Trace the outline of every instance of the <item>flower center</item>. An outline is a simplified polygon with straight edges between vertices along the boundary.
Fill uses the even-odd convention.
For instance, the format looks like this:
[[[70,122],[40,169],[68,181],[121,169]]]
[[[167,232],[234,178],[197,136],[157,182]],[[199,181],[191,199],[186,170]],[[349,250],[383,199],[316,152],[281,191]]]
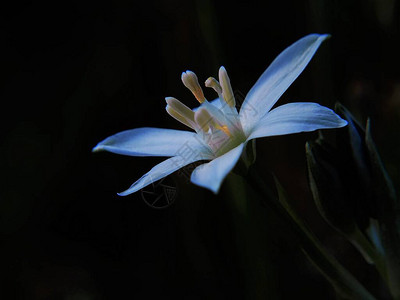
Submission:
[[[198,80],[196,74],[190,71],[183,72],[181,78],[183,83],[192,93],[201,105],[195,112],[175,98],[171,97],[166,98],[167,105],[166,110],[172,117],[189,127],[195,130],[202,142],[208,146],[217,157],[229,151],[246,140],[235,105],[235,99],[228,75],[224,67],[221,67],[219,71],[219,83],[215,78],[209,77],[204,85],[215,90],[219,97],[219,103],[215,105],[207,101]]]

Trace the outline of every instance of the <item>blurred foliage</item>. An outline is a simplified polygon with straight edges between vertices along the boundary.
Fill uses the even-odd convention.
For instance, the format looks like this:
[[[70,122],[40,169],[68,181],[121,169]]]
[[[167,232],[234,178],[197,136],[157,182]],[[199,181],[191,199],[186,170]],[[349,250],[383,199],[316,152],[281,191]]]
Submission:
[[[180,84],[180,73],[188,68],[196,71],[201,81],[216,75],[219,65],[225,65],[235,88],[244,95],[276,55],[295,40],[311,32],[329,33],[333,36],[321,49],[305,71],[280,100],[280,104],[290,101],[315,101],[331,108],[337,99],[345,104],[363,124],[367,116],[371,117],[375,139],[395,187],[400,185],[400,145],[398,137],[400,126],[399,2],[395,0],[285,1],[199,1],[161,0],[136,3],[131,1],[65,2],[6,2],[0,12],[2,43],[0,94],[3,103],[0,138],[0,234],[1,238],[0,279],[0,297],[6,299],[58,299],[67,298],[96,299],[151,298],[155,297],[204,299],[213,295],[218,299],[239,297],[245,293],[237,256],[233,254],[238,248],[223,200],[191,185],[181,176],[178,186],[179,197],[171,208],[160,211],[149,208],[138,195],[121,198],[115,196],[159,160],[155,158],[139,159],[102,154],[92,155],[91,149],[99,140],[121,130],[144,126],[181,128],[165,114],[163,97],[173,95],[192,107],[190,93]],[[296,210],[309,221],[317,236],[324,236],[330,250],[347,246],[322,223],[309,200],[303,143],[315,135],[305,134],[291,137],[276,137],[257,142],[257,164],[274,172],[286,188]],[[277,292],[284,300],[295,297],[334,299],[331,289],[314,269],[293,248],[280,245],[274,257],[278,266]],[[350,269],[365,276],[360,279],[364,285],[375,286],[376,278],[361,265],[357,253],[347,251],[339,258],[351,263]],[[356,214],[357,225],[364,229],[368,221],[362,214],[375,212],[372,201]]]
[[[399,203],[391,180],[381,160],[370,132],[370,120],[368,119],[366,127],[361,126],[347,109],[343,105],[337,104],[336,109],[339,114],[348,121],[348,126],[337,131],[336,139],[333,145],[322,135],[314,142],[307,143],[306,148],[310,185],[314,199],[320,213],[327,222],[346,237],[360,252],[368,263],[375,265],[383,280],[387,285],[394,299],[400,298],[399,284],[400,280],[400,216]]]

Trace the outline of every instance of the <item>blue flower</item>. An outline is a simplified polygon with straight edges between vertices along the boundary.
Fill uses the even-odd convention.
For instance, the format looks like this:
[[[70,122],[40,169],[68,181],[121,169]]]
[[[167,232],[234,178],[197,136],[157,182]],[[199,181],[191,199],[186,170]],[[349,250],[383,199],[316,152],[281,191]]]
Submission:
[[[199,107],[192,110],[175,98],[166,97],[166,110],[173,117],[194,131],[188,131],[154,128],[140,128],[124,131],[109,137],[97,145],[92,151],[104,150],[119,154],[134,156],[159,156],[170,157],[154,167],[119,195],[131,194],[193,162],[201,160],[209,161],[195,168],[191,175],[191,182],[217,193],[224,179],[237,163],[247,142],[256,138],[297,133],[344,126],[348,123],[330,109],[313,102],[291,103],[272,108],[281,96],[304,69],[320,45],[329,35],[310,34],[297,41],[282,52],[264,72],[246,96],[239,113],[236,108],[236,103],[228,75],[224,67],[219,68],[219,81],[211,77],[205,82],[206,86],[214,89],[219,97],[211,102],[206,100],[196,75],[190,71],[182,73],[182,81],[200,103]]]

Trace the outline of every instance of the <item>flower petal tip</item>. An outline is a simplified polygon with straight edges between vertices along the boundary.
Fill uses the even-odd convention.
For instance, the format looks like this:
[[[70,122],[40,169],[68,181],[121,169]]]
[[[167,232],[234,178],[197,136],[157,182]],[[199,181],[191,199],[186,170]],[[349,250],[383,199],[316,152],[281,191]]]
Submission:
[[[196,185],[206,189],[210,191],[214,194],[217,195],[219,192],[220,188],[222,184],[210,184],[208,185],[197,181],[195,177],[194,178],[193,174],[192,172],[191,181],[192,183]]]
[[[344,127],[348,125],[348,122],[346,120],[342,119],[341,119],[339,123],[339,128]]]
[[[216,195],[219,193],[221,186],[220,184],[217,188],[211,189],[209,190],[211,191]]]
[[[331,34],[327,33],[323,33],[325,34],[317,34],[320,35],[322,37],[326,38],[330,38],[331,36]]]
[[[125,190],[124,192],[120,192],[116,194],[119,196],[126,196],[132,193],[127,193]]]
[[[93,153],[102,151],[103,149],[102,145],[99,144],[95,146],[92,150]]]
[[[331,34],[326,33],[322,34],[317,33],[313,33],[308,36],[315,36],[319,38],[317,39],[326,40],[328,39],[331,38]]]

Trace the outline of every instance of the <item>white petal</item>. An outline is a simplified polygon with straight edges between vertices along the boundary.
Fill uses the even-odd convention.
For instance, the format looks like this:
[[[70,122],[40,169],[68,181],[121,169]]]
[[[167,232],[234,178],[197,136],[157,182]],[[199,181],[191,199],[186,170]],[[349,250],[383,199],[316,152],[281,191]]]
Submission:
[[[217,98],[211,101],[209,101],[210,103],[219,109],[223,107],[222,106],[221,99],[219,98]]]
[[[272,136],[289,134],[303,132],[312,131],[320,129],[337,128],[347,125],[347,122],[339,117],[335,112],[328,108],[315,103],[306,102],[304,103],[291,103],[280,106],[272,110],[263,117],[254,128],[249,137],[248,140],[260,137]]]
[[[177,157],[172,157],[162,162],[155,166],[147,173],[134,183],[126,190],[123,192],[117,194],[121,196],[125,196],[133,193],[145,187],[150,184],[163,178],[167,176],[181,168],[195,161],[203,159],[199,157],[194,156],[190,158],[186,158],[179,156],[175,156]]]
[[[198,136],[193,132],[168,129],[152,128],[138,128],[118,133],[107,138],[98,144],[93,150],[94,151],[104,150],[119,154],[133,156],[177,156],[183,148],[188,147],[199,152],[212,154],[201,142]]]
[[[217,98],[211,101],[208,102],[210,103],[216,107],[216,108],[221,109],[222,107],[222,106],[221,102],[219,98]],[[193,111],[197,111],[201,106],[200,104],[200,106],[193,108]]]
[[[299,40],[287,48],[281,53],[277,57],[266,70],[251,89],[247,95],[240,111],[240,118],[246,134],[248,133],[257,121],[268,112],[280,97],[304,69],[320,45],[329,35],[310,34]]]
[[[192,173],[191,178],[191,182],[195,184],[208,189],[214,192],[214,193],[218,193],[220,187],[224,179],[232,169],[233,169],[241,155],[245,144],[243,143],[221,156],[216,158],[210,162],[204,164],[197,167]]]

